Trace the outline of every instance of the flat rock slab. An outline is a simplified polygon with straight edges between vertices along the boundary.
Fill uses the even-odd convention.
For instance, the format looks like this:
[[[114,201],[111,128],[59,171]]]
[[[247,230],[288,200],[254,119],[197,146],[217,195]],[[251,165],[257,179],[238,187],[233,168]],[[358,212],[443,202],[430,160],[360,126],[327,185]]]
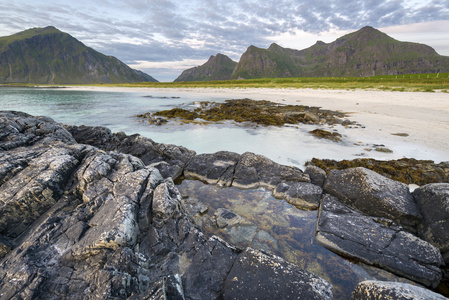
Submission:
[[[286,200],[290,204],[304,210],[314,210],[318,209],[323,191],[321,187],[311,183],[303,182],[285,182],[280,184],[273,190],[273,196],[277,198]]]
[[[184,176],[188,179],[193,179],[200,180],[209,184],[218,184],[221,186],[231,186],[235,167],[239,160],[240,156],[239,154],[233,152],[221,151],[211,154],[203,154],[197,155],[189,162],[184,171]]]
[[[343,256],[358,259],[365,263],[385,269],[398,275],[431,287],[437,287],[442,277],[442,273],[439,267],[443,265],[443,259],[439,250],[426,241],[422,240],[408,232],[388,219],[366,216],[341,203],[333,196],[325,195],[320,206],[315,239],[317,243]]]
[[[263,156],[248,152],[241,154],[225,151],[221,151],[211,154],[201,154],[193,157],[185,168],[184,175],[187,179],[195,179],[200,180],[209,184],[216,184],[227,187],[231,186],[243,189],[252,189],[262,187],[272,190],[280,183],[288,181],[295,182],[310,182],[310,178],[299,169],[295,167],[287,166],[278,164]]]
[[[298,267],[287,262],[280,257],[269,255],[251,248],[247,248],[240,256],[233,266],[225,282],[223,299],[333,299],[332,286],[326,281]]]
[[[411,227],[415,226],[421,222],[422,216],[408,188],[405,184],[389,179],[375,172],[365,168],[359,167],[343,170],[333,170],[329,172],[324,185],[324,191],[336,197],[342,202],[354,208],[363,213],[371,216],[388,218],[402,225]]]
[[[363,281],[358,284],[351,295],[351,300],[376,300],[380,299],[421,300],[447,300],[448,298],[424,288],[418,286],[405,283],[378,281]]]
[[[421,237],[441,250],[446,263],[449,263],[449,183],[435,183],[423,186],[417,189],[412,193],[423,215],[424,219],[423,223],[419,225],[419,232]]]

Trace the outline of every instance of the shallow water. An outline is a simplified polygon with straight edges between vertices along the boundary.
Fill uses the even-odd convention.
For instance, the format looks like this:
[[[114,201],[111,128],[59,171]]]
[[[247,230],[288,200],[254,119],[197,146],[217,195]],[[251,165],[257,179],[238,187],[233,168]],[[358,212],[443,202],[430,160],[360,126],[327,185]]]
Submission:
[[[185,180],[177,186],[183,196],[186,209],[194,216],[195,221],[207,236],[216,235],[237,246],[243,248],[249,246],[258,249],[262,249],[279,256],[329,281],[333,285],[334,299],[349,299],[352,291],[358,282],[372,278],[359,266],[344,259],[314,242],[315,225],[317,220],[317,211],[306,211],[300,210],[284,201],[273,198],[270,192],[264,189],[250,190],[241,190],[234,188],[223,188],[204,184],[198,181]],[[220,208],[225,208],[248,220],[250,224],[228,228],[219,229],[213,219],[213,215]],[[208,212],[202,215],[197,212],[199,204],[208,208]]]
[[[307,132],[318,127],[328,130],[334,130],[325,126],[302,125],[287,127],[260,127],[236,125],[228,123],[213,125],[201,125],[195,124],[181,125],[172,123],[162,126],[149,125],[134,116],[138,114],[176,107],[191,107],[195,101],[223,101],[228,99],[225,92],[210,96],[180,91],[151,91],[138,89],[126,92],[110,90],[106,91],[84,90],[77,90],[61,88],[0,88],[0,110],[19,110],[35,115],[44,115],[66,124],[104,126],[109,127],[113,132],[122,131],[128,134],[138,133],[157,142],[184,146],[199,153],[210,153],[225,150],[241,153],[248,151],[264,155],[281,164],[293,165],[303,168],[306,161],[312,158],[352,159],[363,153],[370,157],[381,159],[392,159],[404,157],[414,157],[420,159],[439,159],[429,156],[426,149],[417,152],[415,148],[399,144],[385,145],[395,149],[394,155],[372,151],[368,153],[364,148],[371,146],[366,144],[356,145],[358,141],[347,137],[343,138],[344,143],[338,143],[313,137]],[[344,135],[354,136],[354,132],[361,129],[351,129],[336,125],[335,129]],[[383,143],[373,137],[371,143]]]

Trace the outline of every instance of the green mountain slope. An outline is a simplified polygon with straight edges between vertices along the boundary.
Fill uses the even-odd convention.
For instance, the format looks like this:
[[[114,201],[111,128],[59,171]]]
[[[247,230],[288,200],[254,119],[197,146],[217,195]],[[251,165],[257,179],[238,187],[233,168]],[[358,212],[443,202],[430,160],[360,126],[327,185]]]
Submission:
[[[237,63],[235,62],[225,55],[219,53],[215,56],[211,56],[207,62],[203,65],[188,69],[182,72],[182,74],[178,78],[174,80],[175,82],[188,81],[204,81],[223,80],[227,80],[231,75]]]
[[[79,84],[102,83],[122,83],[152,81],[157,81],[147,74],[134,70],[114,57],[104,55],[88,47],[68,34],[66,34],[51,26],[44,28],[34,28],[10,36],[0,37],[0,83],[25,83],[48,84]]]
[[[447,72],[449,72],[449,57],[437,54],[435,50],[427,45],[398,41],[371,27],[365,27],[357,31],[344,36],[331,43],[318,42],[311,47],[300,51],[281,47],[273,43],[267,50],[251,46],[245,51],[229,79],[275,77],[364,76]]]

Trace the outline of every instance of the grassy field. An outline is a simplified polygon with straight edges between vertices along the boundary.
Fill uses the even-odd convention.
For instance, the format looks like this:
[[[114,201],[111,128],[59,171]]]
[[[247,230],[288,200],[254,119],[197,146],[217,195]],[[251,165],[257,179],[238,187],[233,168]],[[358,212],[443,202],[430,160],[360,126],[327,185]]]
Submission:
[[[152,82],[125,84],[101,84],[97,86],[130,87],[178,88],[302,88],[325,89],[345,89],[349,90],[356,89],[382,90],[391,91],[442,92],[449,92],[449,73],[440,73],[438,74],[423,74],[401,75],[390,75],[367,77],[307,77],[285,78],[272,78],[237,80],[213,81],[189,82],[160,82],[156,83]]]

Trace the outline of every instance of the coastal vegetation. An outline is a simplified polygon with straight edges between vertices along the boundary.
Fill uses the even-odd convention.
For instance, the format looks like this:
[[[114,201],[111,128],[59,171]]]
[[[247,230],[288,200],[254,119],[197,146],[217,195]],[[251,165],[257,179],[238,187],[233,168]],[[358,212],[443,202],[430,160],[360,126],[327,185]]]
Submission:
[[[354,90],[358,89],[369,90],[376,90],[406,92],[449,92],[449,73],[440,73],[438,74],[418,74],[396,75],[388,75],[364,77],[305,77],[283,78],[271,78],[236,80],[206,81],[184,82],[148,82],[113,84],[100,84],[95,86],[112,87],[137,87],[160,88],[239,88],[243,89],[248,88],[288,88],[299,89],[303,88],[314,89],[335,89]],[[29,84],[5,84],[0,86],[25,86],[32,87],[43,85]]]

